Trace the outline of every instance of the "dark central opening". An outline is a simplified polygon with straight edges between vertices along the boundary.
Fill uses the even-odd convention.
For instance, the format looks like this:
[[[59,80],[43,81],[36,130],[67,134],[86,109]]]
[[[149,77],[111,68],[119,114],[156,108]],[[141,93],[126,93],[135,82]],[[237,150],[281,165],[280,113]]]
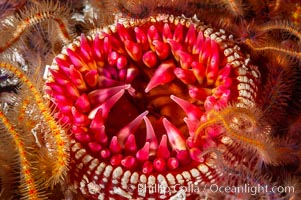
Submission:
[[[180,81],[176,79],[170,83],[161,85],[153,89],[149,92],[145,93],[146,86],[150,79],[146,75],[145,71],[149,71],[151,70],[145,67],[141,67],[141,76],[140,74],[135,78],[131,84],[136,91],[135,96],[131,96],[127,91],[113,107],[110,112],[106,124],[106,131],[110,137],[112,137],[117,134],[120,129],[121,129],[143,112],[147,110],[149,111],[148,117],[152,124],[159,142],[162,136],[167,133],[166,132],[161,119],[166,118],[172,123],[186,136],[188,135],[188,129],[183,119],[186,115],[182,109],[170,98],[172,94],[183,99],[188,100],[190,98],[188,93],[187,86]],[[142,122],[140,127],[135,134],[138,147],[142,147],[144,144],[146,136],[145,122]]]

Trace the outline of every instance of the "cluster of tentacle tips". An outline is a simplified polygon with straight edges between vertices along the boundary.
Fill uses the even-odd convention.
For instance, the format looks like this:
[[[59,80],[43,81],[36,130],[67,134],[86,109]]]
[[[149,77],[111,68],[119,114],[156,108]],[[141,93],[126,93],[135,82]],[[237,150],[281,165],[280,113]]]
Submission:
[[[86,195],[97,198],[106,196],[119,197],[144,197],[146,192],[138,193],[136,184],[140,181],[150,184],[159,183],[166,178],[170,186],[175,185],[175,180],[197,181],[201,183],[213,182],[222,179],[219,170],[207,170],[212,166],[210,153],[202,153],[208,149],[217,148],[222,144],[226,146],[228,137],[253,147],[263,148],[260,139],[265,137],[268,131],[263,132],[260,137],[255,136],[254,129],[259,129],[258,120],[248,109],[253,109],[257,99],[257,93],[260,74],[255,66],[250,65],[249,58],[241,53],[239,47],[221,30],[217,33],[211,28],[202,24],[195,18],[175,17],[171,15],[158,15],[139,21],[135,20],[112,26],[92,36],[81,35],[76,41],[66,47],[55,59],[54,64],[50,67],[46,85],[46,92],[56,107],[56,118],[70,129],[71,137],[71,176],[76,188]],[[133,191],[126,191],[129,180],[133,186]],[[231,102],[237,102],[233,108],[226,109]],[[113,194],[117,187],[121,191],[117,194]],[[234,116],[240,112],[241,118]],[[113,180],[113,185],[109,184],[109,179]],[[176,170],[169,174],[168,170]],[[241,127],[247,133],[242,133]],[[157,193],[151,195],[157,198]],[[248,137],[248,133],[254,134]]]

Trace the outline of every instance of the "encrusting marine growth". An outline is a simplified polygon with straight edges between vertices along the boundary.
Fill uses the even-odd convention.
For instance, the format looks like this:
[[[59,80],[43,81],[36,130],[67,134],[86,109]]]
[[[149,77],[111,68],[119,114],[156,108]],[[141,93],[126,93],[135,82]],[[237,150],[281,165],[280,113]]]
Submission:
[[[71,1],[65,4],[54,1],[45,2],[25,1],[18,3],[8,0],[1,8],[9,12],[1,16],[2,28],[10,34],[4,38],[4,31],[0,32],[1,70],[0,113],[1,119],[0,166],[0,197],[6,199],[212,199],[246,199],[255,198],[278,199],[298,199],[300,147],[300,62],[300,27],[296,22],[300,17],[298,4],[292,0],[285,4],[281,1],[170,1],[154,2],[138,1]],[[210,185],[233,188],[263,186],[269,191],[249,192],[213,192],[208,189]],[[294,191],[271,191],[276,187],[292,186]],[[5,156],[7,149],[12,153]]]

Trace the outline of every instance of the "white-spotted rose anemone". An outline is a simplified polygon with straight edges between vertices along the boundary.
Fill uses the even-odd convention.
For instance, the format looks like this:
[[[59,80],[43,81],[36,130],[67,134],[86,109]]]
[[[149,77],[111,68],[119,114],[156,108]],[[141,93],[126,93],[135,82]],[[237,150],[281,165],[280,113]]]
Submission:
[[[235,168],[252,171],[259,158],[256,151],[251,165],[246,164],[239,152],[228,153],[229,149],[240,146],[231,140],[255,140],[261,137],[247,135],[248,130],[261,129],[263,135],[269,133],[266,127],[261,127],[247,114],[243,116],[244,109],[255,109],[257,98],[260,73],[247,55],[241,52],[240,48],[224,30],[217,31],[202,23],[196,18],[177,17],[170,15],[161,14],[141,20],[130,21],[121,19],[117,24],[108,27],[100,32],[85,36],[84,34],[70,44],[58,55],[50,68],[45,90],[55,107],[55,117],[68,129],[71,138],[70,155],[70,178],[75,187],[89,199],[132,199],[141,198],[166,199],[178,196],[181,187],[201,187],[207,184],[227,184],[237,185],[241,183],[231,183],[227,170],[224,162],[237,162]],[[161,185],[175,190],[154,192],[151,188]],[[196,190],[187,192],[186,196],[193,198],[198,195]],[[229,106],[232,107],[223,114],[217,114]],[[231,116],[232,112],[238,114],[242,116]]]

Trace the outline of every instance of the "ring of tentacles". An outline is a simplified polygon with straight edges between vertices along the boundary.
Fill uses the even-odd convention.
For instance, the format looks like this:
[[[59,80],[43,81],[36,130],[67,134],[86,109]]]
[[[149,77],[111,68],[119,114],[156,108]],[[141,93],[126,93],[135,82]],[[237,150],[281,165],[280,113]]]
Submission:
[[[211,126],[205,134],[195,134],[198,127],[207,121],[207,114],[212,110],[219,110],[234,101],[237,107],[255,104],[259,74],[255,67],[249,64],[250,60],[223,30],[216,31],[200,22],[195,18],[176,17],[167,15],[158,15],[146,19],[130,21],[124,20],[97,33],[88,36],[82,35],[60,53],[50,68],[45,90],[55,107],[55,117],[69,130],[71,138],[70,157],[70,178],[75,187],[88,198],[102,199],[108,197],[120,199],[128,199],[150,197],[163,199],[176,195],[175,190],[160,194],[146,190],[138,190],[138,184],[149,186],[157,184],[168,186],[187,186],[191,183],[214,183],[221,175],[212,165],[210,156],[201,156],[205,150],[226,142],[219,136],[221,131]]]

